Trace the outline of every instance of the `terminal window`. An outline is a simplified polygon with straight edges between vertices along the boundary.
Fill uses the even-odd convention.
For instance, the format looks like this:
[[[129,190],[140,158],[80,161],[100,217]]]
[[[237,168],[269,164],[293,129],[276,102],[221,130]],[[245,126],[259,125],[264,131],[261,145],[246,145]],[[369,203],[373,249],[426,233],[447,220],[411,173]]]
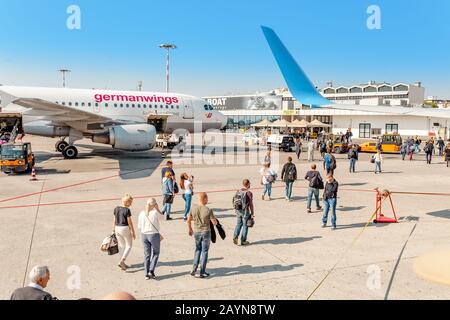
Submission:
[[[359,126],[359,138],[370,138],[371,136],[371,124],[367,123],[361,123]]]
[[[398,124],[386,124],[386,133],[394,133],[394,132],[398,133]]]

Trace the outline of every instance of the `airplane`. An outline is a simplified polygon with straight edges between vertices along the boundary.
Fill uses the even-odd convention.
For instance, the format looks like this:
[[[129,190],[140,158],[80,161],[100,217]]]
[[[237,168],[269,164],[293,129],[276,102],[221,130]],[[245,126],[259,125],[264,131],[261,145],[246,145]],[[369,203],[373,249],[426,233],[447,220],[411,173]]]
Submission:
[[[303,70],[285,46],[273,29],[265,26],[261,26],[264,35],[268,43],[274,57],[293,97],[304,105],[310,106],[312,108],[323,108],[344,110],[353,111],[361,111],[370,112],[376,115],[377,113],[382,114],[405,115],[424,117],[431,117],[446,118],[450,119],[450,112],[443,110],[427,108],[395,106],[378,106],[356,105],[336,104],[322,96]]]
[[[61,138],[56,144],[56,149],[67,159],[77,158],[78,152],[75,142],[85,137],[91,138],[93,142],[111,145],[116,149],[127,151],[147,151],[155,147],[157,132],[172,133],[182,130],[192,133],[199,128],[204,132],[210,129],[223,129],[227,124],[227,118],[203,99],[188,95],[174,93],[81,89],[5,86],[4,86],[0,86],[0,118],[3,113],[16,113],[21,114],[23,133],[40,136]]]

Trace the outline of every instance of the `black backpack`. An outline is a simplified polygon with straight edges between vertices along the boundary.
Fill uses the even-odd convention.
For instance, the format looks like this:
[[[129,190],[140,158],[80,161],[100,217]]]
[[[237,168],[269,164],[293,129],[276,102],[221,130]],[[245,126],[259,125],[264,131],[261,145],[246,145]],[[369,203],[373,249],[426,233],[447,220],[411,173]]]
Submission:
[[[314,175],[310,181],[310,186],[311,188],[320,189],[324,189],[324,184],[322,179],[319,173],[317,172],[318,173]]]
[[[287,171],[286,175],[288,180],[291,181],[295,181],[296,179],[296,168],[294,164],[290,164],[287,169]]]
[[[233,208],[236,210],[241,211],[246,210],[247,205],[246,202],[246,192],[241,191],[243,190],[238,190],[234,196],[233,197]]]
[[[337,168],[336,158],[332,155],[330,155],[330,168],[333,170]]]

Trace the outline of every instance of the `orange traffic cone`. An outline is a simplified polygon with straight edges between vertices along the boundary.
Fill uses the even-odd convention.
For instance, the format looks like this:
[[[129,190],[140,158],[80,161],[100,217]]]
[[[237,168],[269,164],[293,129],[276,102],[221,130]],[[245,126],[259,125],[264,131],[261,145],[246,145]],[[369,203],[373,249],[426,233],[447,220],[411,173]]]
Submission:
[[[37,177],[36,176],[36,171],[34,166],[33,166],[31,174],[31,178],[30,181],[38,181]]]

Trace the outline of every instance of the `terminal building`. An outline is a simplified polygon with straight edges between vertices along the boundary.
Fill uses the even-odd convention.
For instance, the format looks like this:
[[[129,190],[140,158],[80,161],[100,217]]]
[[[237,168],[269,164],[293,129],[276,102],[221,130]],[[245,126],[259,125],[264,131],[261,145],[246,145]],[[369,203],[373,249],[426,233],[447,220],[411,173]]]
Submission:
[[[398,133],[405,137],[410,136],[419,136],[424,139],[431,136],[450,139],[450,110],[437,110],[433,108],[424,106],[425,98],[425,89],[420,82],[413,84],[396,83],[398,84],[376,83],[372,81],[366,84],[349,86],[334,86],[329,82],[325,88],[318,90],[322,95],[334,103],[347,105],[353,107],[348,109],[336,108],[316,108],[312,109],[295,100],[287,88],[275,89],[269,92],[247,95],[210,96],[204,98],[208,103],[228,117],[229,127],[240,128],[246,128],[265,119],[272,121],[280,119],[291,121],[304,119],[309,122],[316,119],[331,126],[329,131],[336,134],[344,133],[350,128],[356,138],[371,138],[387,133]],[[358,110],[358,105],[373,106],[373,112],[365,110]],[[389,112],[386,110],[402,110],[398,114]]]

